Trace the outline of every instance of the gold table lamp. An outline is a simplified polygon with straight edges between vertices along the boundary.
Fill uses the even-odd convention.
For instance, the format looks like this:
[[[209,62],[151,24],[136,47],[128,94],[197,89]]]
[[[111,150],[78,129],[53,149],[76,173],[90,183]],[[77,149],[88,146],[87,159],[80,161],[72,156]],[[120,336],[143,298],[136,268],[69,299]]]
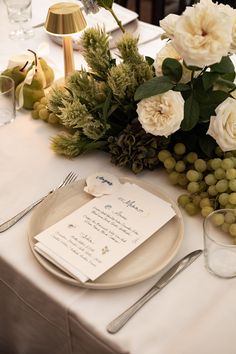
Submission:
[[[53,4],[50,8],[49,8],[45,24],[44,26],[47,32],[53,35],[62,36],[63,42],[64,62],[64,66],[65,78],[72,72],[74,71],[74,62],[72,40],[71,35],[75,33],[79,32],[85,28],[87,24],[83,15],[81,11],[80,6],[74,3],[64,2]]]

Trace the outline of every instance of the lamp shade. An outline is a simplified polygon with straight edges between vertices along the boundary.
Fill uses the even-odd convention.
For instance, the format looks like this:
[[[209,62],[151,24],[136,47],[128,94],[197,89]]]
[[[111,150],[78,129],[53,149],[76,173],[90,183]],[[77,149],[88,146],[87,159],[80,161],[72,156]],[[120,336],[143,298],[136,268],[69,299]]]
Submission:
[[[74,3],[64,2],[60,2],[62,3],[57,3],[53,5],[49,8],[45,24],[44,26],[47,32],[57,35],[70,35],[79,32],[85,28],[87,24],[83,15],[81,11],[80,6]]]

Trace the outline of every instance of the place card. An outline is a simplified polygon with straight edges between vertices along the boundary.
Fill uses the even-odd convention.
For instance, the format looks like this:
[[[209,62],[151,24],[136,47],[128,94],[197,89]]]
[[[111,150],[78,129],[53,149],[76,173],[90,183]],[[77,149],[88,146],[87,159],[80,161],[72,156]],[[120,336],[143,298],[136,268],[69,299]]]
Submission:
[[[83,282],[89,279],[94,280],[100,276],[140,245],[172,218],[175,214],[171,204],[165,201],[153,194],[134,184],[128,183],[123,183],[113,194],[105,195],[93,199],[66,217],[34,237],[40,242],[36,243],[36,250],[69,274]]]

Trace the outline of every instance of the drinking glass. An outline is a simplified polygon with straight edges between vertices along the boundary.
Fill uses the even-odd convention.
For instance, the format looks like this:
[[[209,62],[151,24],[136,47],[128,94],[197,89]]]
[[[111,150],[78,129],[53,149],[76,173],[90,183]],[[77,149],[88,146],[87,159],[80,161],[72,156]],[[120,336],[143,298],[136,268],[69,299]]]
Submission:
[[[231,278],[236,276],[236,209],[220,209],[215,211],[210,214],[205,218],[203,226],[204,232],[204,251],[205,265],[208,271],[213,274],[223,278]]]
[[[10,31],[9,35],[11,39],[22,40],[28,39],[32,37],[34,33],[33,29],[30,24],[29,24],[32,18],[32,1],[30,0],[4,0],[4,2],[7,8],[8,18],[11,23],[15,25],[13,29]]]
[[[7,124],[11,122],[15,119],[15,87],[14,80],[6,76],[2,75],[0,75],[0,126]]]

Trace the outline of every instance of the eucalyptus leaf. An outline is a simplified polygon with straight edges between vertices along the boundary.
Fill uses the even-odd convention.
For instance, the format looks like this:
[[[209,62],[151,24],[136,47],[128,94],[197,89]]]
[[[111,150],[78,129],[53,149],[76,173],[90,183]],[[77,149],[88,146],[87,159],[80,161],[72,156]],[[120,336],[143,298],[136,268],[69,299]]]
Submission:
[[[214,64],[210,66],[212,72],[217,72],[221,74],[232,73],[234,72],[234,65],[229,56],[224,56],[219,63]]]
[[[215,110],[219,104],[223,102],[230,95],[226,92],[218,90],[215,91],[211,91],[206,94],[201,96],[201,101],[200,101],[198,96],[198,101],[200,105],[200,120],[201,122],[205,122],[209,121],[210,117],[210,116],[215,114]]]
[[[199,145],[201,149],[207,157],[212,157],[215,149],[217,145],[214,139],[209,135],[205,134],[206,135],[200,135],[199,138]]]
[[[183,71],[182,66],[179,62],[178,60],[171,58],[167,58],[163,61],[162,66],[162,71],[165,76],[167,76],[174,81],[177,82],[181,79]]]
[[[97,0],[97,4],[101,7],[107,9],[112,9],[113,4],[113,0]]]
[[[148,56],[145,56],[145,59],[147,63],[151,66],[154,62],[154,59]]]
[[[191,90],[191,87],[187,84],[182,83],[178,83],[174,86],[173,90],[175,91],[184,92],[182,91],[187,91]]]
[[[216,82],[221,85],[225,86],[231,89],[235,89],[236,87],[236,86],[232,81],[226,80],[222,78],[218,78],[218,80]]]
[[[184,62],[183,61],[183,65],[188,69],[191,71],[201,71],[202,69],[202,68],[195,66],[189,66]]]
[[[193,94],[185,101],[184,106],[184,118],[181,124],[181,129],[184,131],[188,131],[190,130],[198,123],[199,119],[199,111],[200,111],[198,102],[194,99]]]
[[[144,98],[148,98],[155,95],[161,94],[170,90],[174,87],[174,83],[167,77],[163,76],[161,77],[155,77],[145,82],[140,86],[139,86],[134,95],[134,99],[137,101],[142,99]]]
[[[204,89],[205,90],[207,91],[209,88],[213,86],[213,85],[219,77],[219,73],[215,72],[205,72],[202,76],[202,81]]]

